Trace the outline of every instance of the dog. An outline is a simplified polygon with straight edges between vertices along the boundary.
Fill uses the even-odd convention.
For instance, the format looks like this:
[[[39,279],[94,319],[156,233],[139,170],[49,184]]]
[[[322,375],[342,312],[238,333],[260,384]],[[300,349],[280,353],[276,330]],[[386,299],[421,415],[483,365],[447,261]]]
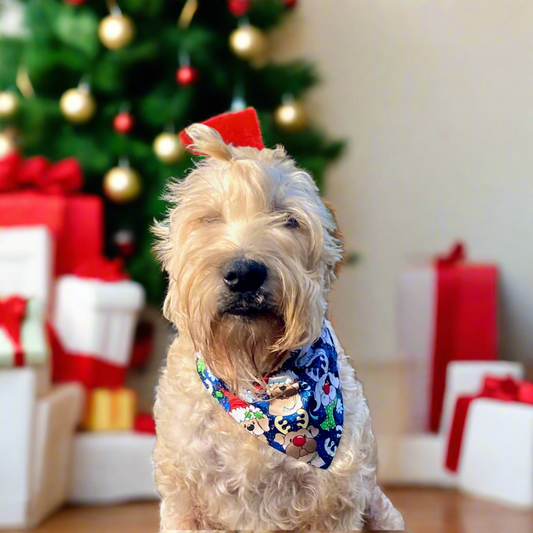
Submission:
[[[167,219],[153,227],[157,237],[156,252],[170,280],[163,313],[178,329],[159,382],[155,407],[157,438],[154,454],[156,485],[162,499],[160,531],[201,530],[404,530],[404,520],[376,483],[377,455],[368,405],[353,368],[326,318],[327,297],[342,259],[342,243],[332,211],[325,205],[311,176],[299,168],[280,145],[274,149],[240,146],[226,142],[216,129],[201,123],[186,128],[191,150],[205,156],[185,179],[170,183],[167,198],[171,205]],[[257,403],[268,420],[234,423],[229,396]],[[286,365],[299,376],[297,386],[289,372],[285,396],[275,378],[270,384],[277,390],[269,397],[269,379]]]

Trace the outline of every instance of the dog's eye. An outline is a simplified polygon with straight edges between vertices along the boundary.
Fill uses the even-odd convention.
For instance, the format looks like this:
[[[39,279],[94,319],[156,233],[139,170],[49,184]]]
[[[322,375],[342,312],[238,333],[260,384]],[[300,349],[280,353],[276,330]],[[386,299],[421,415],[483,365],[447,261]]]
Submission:
[[[221,217],[214,215],[210,216],[205,216],[200,218],[199,221],[200,222],[204,224],[211,224],[219,222],[221,222]]]
[[[292,229],[296,229],[300,227],[300,225],[297,219],[293,217],[288,217],[284,225],[284,227]]]

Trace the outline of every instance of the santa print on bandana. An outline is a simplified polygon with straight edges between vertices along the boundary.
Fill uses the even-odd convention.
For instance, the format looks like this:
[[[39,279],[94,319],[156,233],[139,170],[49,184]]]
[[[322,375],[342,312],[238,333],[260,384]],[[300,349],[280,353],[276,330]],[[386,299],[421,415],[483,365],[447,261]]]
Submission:
[[[259,401],[250,396],[230,394],[224,383],[213,374],[201,358],[201,354],[197,354],[197,369],[201,380],[212,395],[219,403],[244,429],[263,442],[297,460],[326,470],[331,463],[340,441],[343,427],[344,414],[340,380],[338,372],[337,355],[333,338],[328,325],[324,323],[320,338],[311,345],[293,351],[283,365],[273,374],[265,378],[268,386],[265,396]]]

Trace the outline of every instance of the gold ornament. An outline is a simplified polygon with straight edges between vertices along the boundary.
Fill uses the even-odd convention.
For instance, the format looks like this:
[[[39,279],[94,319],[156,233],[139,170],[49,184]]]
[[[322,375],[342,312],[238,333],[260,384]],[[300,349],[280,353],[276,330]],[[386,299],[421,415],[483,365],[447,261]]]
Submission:
[[[0,132],[0,158],[4,157],[17,150],[17,146],[12,136],[5,132]]]
[[[248,60],[259,59],[266,49],[266,38],[263,32],[259,29],[249,24],[245,24],[236,29],[230,34],[229,43],[234,54],[242,59]]]
[[[275,122],[278,127],[286,132],[293,133],[303,130],[307,126],[308,120],[304,107],[299,101],[291,101],[281,105],[275,110],[274,117]]]
[[[160,134],[154,139],[153,148],[154,152],[158,159],[163,162],[169,164],[174,163],[180,160],[186,150],[177,135],[169,132]]]
[[[138,172],[128,167],[117,166],[107,172],[104,178],[103,185],[104,191],[107,198],[116,203],[126,203],[135,200],[139,195],[141,191],[141,178]]]
[[[0,118],[9,118],[13,116],[17,112],[18,108],[19,102],[18,96],[13,92],[9,91],[2,91],[0,94]]]
[[[60,102],[60,109],[67,120],[74,123],[83,123],[89,120],[93,115],[96,109],[96,103],[88,88],[80,87],[67,90],[61,97]]]
[[[113,13],[101,20],[99,25],[98,32],[101,43],[109,49],[114,50],[124,47],[131,42],[135,35],[135,26],[131,18],[120,13]]]

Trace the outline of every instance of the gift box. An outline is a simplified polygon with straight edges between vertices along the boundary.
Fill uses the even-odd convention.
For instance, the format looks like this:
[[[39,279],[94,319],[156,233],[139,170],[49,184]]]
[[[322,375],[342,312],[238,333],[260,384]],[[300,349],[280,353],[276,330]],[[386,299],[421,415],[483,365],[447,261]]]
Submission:
[[[53,323],[66,352],[64,356],[54,360],[54,382],[77,381],[89,387],[117,388],[123,385],[131,354],[138,315],[144,303],[144,290],[140,284],[127,279],[118,262],[108,261],[102,258],[83,264],[76,270],[76,275],[61,276],[57,281]]]
[[[88,392],[86,411],[82,425],[83,428],[90,431],[126,431],[134,429],[137,403],[136,394],[134,390],[125,388],[119,389],[109,389],[97,388]]]
[[[23,162],[18,154],[11,154],[0,161],[0,227],[26,226],[46,226],[55,242],[55,275],[72,273],[79,264],[87,260],[101,255],[103,247],[103,206],[101,198],[95,195],[78,194],[83,180],[81,168],[75,159],[70,158],[51,165],[44,157],[35,157]]]
[[[11,296],[21,296],[27,298],[37,298],[47,305],[50,297],[53,267],[53,255],[54,251],[52,239],[49,230],[44,226],[34,226],[36,227],[0,228],[0,298]]]
[[[159,497],[156,490],[153,469],[152,454],[156,439],[154,435],[131,432],[107,433],[93,433],[88,432],[77,434],[74,440],[74,453],[72,474],[69,485],[68,502],[75,504],[115,504],[129,501],[148,500],[157,500]]]
[[[408,360],[410,365],[410,432],[432,431],[436,433],[439,429],[446,385],[446,369],[450,361],[493,360],[497,358],[497,267],[490,264],[473,264],[465,261],[464,248],[459,243],[448,256],[439,258],[431,265],[409,269],[401,274],[398,281],[397,310],[398,339],[400,356]]]
[[[450,429],[458,398],[465,394],[476,394],[487,375],[503,376],[512,375],[520,378],[524,373],[524,368],[520,363],[503,361],[455,361],[448,364],[442,421],[439,433],[424,433],[396,435],[385,434],[379,435],[378,446],[380,469],[380,479],[387,484],[402,485],[415,485],[435,487],[452,487],[458,484],[457,473],[446,468],[446,462]]]
[[[37,386],[34,372],[29,368],[0,371],[0,491],[0,528],[31,528],[36,526],[65,501],[70,473],[71,447],[75,429],[81,417],[83,401],[83,390],[79,385],[73,384],[58,386],[42,398],[37,399]]]
[[[473,396],[463,396],[458,399],[448,445],[446,465],[449,469],[458,471],[459,487],[470,494],[513,505],[533,507],[533,383],[507,378],[486,377],[480,394]]]

